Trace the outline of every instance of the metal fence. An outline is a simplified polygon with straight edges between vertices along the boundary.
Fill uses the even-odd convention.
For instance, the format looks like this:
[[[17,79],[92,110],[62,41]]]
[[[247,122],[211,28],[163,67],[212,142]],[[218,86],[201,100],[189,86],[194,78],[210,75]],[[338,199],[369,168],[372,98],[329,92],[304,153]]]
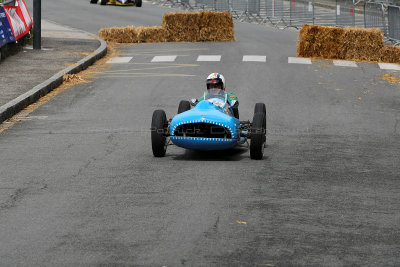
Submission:
[[[364,5],[364,27],[367,28],[380,28],[384,34],[385,35],[387,35],[387,24],[385,16],[385,8],[383,4],[383,3],[370,2],[366,2]]]
[[[355,8],[353,2],[354,1],[344,0],[336,0],[336,26],[355,26]]]
[[[400,7],[387,4],[393,1],[389,0],[385,2],[369,2],[361,3],[357,0],[153,0],[153,3],[158,3],[164,5],[181,6],[185,9],[191,9],[198,8],[202,10],[230,11],[234,18],[241,20],[255,21],[259,23],[269,23],[275,26],[290,27],[300,28],[304,23],[331,26],[353,26],[369,28],[380,28],[384,34],[388,39],[400,44]]]
[[[314,24],[314,18],[315,20],[314,12],[314,8],[315,4],[314,0],[309,1],[305,0],[290,0],[290,6],[289,21],[291,22],[295,21],[296,22],[300,22],[305,23]]]
[[[395,41],[397,45],[398,44],[400,43],[400,7],[398,6],[393,6],[389,5],[388,8],[388,18],[389,30],[388,37],[389,39]]]

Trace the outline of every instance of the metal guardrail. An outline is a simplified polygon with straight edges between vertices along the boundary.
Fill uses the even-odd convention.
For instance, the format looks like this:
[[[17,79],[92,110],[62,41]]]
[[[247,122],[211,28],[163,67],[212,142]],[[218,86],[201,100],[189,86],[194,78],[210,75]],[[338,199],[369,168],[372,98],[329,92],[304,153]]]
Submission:
[[[389,23],[388,31],[389,29],[388,36],[389,40],[393,40],[396,44],[400,44],[400,6],[395,6],[389,5],[388,8],[388,25]]]

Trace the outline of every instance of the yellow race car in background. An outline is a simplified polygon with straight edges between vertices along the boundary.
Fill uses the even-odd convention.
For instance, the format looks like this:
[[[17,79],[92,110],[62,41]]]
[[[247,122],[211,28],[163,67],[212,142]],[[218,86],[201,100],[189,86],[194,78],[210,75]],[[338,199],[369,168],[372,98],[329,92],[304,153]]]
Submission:
[[[109,5],[126,6],[134,6],[141,7],[142,5],[142,0],[90,0],[90,3],[94,4],[99,3],[102,5]]]

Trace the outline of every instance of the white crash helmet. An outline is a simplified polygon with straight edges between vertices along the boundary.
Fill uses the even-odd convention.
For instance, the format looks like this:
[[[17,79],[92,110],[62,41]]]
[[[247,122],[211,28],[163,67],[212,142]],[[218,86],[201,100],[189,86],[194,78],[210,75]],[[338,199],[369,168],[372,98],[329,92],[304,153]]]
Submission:
[[[207,83],[206,81],[207,89],[210,89],[210,86],[213,85],[221,85],[222,90],[226,91],[225,90],[226,86],[225,79],[223,75],[219,73],[211,73],[207,78]]]

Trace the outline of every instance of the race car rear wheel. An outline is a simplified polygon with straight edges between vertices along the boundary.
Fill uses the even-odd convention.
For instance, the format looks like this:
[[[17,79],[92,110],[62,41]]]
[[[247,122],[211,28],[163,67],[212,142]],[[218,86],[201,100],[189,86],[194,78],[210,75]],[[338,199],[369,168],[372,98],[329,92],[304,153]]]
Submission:
[[[191,109],[191,106],[189,101],[185,100],[181,100],[179,104],[178,110],[178,114],[182,113]]]
[[[92,4],[96,4],[97,2],[97,0],[90,0],[91,5]]]
[[[141,7],[142,5],[142,0],[136,0],[135,4],[137,8],[138,7]]]
[[[250,154],[251,159],[254,159],[259,160],[263,158],[264,149],[266,140],[266,117],[264,113],[262,112],[258,112],[254,114],[251,130]]]
[[[109,0],[101,0],[100,4],[102,5],[106,5],[108,1]]]
[[[167,142],[166,133],[168,125],[167,118],[165,113],[164,110],[155,110],[153,113],[151,127],[151,138],[153,155],[156,157],[164,157],[166,153],[167,147]]]

